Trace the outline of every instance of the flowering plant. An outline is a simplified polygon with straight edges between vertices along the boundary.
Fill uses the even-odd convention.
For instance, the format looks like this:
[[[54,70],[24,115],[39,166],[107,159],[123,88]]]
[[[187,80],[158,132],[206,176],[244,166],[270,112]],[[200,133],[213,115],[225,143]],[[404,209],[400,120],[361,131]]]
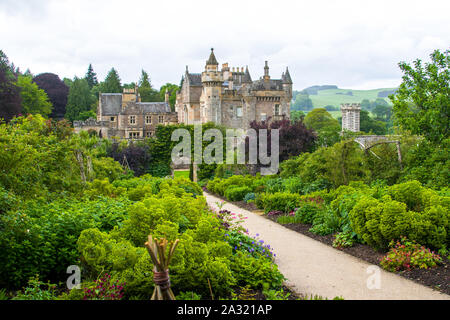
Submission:
[[[95,287],[85,288],[84,291],[84,295],[83,300],[121,300],[123,296],[123,290],[125,283],[120,283],[119,285],[119,280],[116,280],[114,284],[111,281],[111,277],[109,274],[105,274],[102,278],[95,281]]]
[[[265,242],[259,238],[259,234],[253,237],[250,237],[238,232],[234,231],[226,234],[226,241],[233,247],[233,252],[240,251],[245,252],[254,257],[260,257],[267,258],[272,260],[277,256],[273,252],[273,248],[269,244],[265,244]]]
[[[392,271],[409,270],[418,267],[422,269],[426,269],[430,267],[435,267],[437,264],[442,263],[442,258],[429,249],[413,241],[408,240],[406,237],[402,237],[398,242],[391,241],[389,245],[390,251],[381,259],[380,264],[385,270]]]
[[[275,216],[282,215],[285,213],[282,211],[275,210],[277,211],[271,211],[267,213],[267,216]]]
[[[233,213],[228,210],[220,210],[217,215],[217,216],[221,221],[222,219],[222,225],[225,230],[233,230],[241,232],[245,232],[247,230],[243,228],[241,224],[248,218],[246,217],[242,214],[237,214]]]

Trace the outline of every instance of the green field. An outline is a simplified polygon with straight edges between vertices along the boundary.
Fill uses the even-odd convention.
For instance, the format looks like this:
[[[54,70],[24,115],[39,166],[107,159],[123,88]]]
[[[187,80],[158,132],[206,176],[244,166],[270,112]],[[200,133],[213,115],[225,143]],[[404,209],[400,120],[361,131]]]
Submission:
[[[190,179],[190,171],[188,170],[184,171],[174,171],[174,178],[180,177],[184,177],[185,178]]]
[[[392,90],[395,88],[380,88],[382,89],[364,90],[340,89],[336,89],[320,90],[317,95],[308,95],[312,101],[315,108],[324,107],[328,105],[339,107],[344,103],[359,103],[365,99],[372,101],[377,100],[379,92],[388,90]],[[346,93],[350,91],[354,94],[350,96],[346,94]],[[389,98],[383,98],[390,104],[391,104]]]

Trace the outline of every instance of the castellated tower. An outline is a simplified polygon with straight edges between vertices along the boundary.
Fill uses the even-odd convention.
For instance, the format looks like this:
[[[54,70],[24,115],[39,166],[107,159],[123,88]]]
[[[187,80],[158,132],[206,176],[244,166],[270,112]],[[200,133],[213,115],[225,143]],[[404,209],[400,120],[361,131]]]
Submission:
[[[248,67],[229,67],[228,63],[223,63],[220,71],[219,64],[212,48],[202,73],[192,73],[186,68],[176,99],[176,108],[179,122],[189,124],[196,124],[210,122],[222,125],[228,128],[234,128],[247,129],[252,121],[276,121],[290,118],[290,103],[292,99],[292,80],[288,68],[282,75],[281,79],[273,79],[269,73],[269,66],[266,60],[264,68],[264,76],[257,80],[252,80]]]
[[[222,87],[224,80],[223,73],[219,71],[218,66],[219,65],[214,54],[214,50],[212,47],[210,56],[206,63],[205,70],[202,74],[201,78],[203,89],[200,98],[200,119],[202,123],[209,122],[211,121],[220,124],[222,121],[222,109],[221,105],[222,91]]]
[[[342,131],[346,130],[354,132],[359,132],[360,130],[360,117],[361,105],[358,103],[355,103],[351,104],[342,104],[341,106],[342,118]]]

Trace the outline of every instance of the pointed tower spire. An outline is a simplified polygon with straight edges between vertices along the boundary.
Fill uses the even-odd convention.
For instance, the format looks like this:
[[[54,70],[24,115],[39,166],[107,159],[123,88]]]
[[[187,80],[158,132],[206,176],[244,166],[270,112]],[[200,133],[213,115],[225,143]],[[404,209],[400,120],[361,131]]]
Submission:
[[[283,83],[287,84],[291,84],[293,83],[289,72],[288,67],[286,69],[285,75],[284,73]]]
[[[242,82],[243,83],[251,83],[252,81],[248,68],[248,66],[246,66],[246,68]]]
[[[219,65],[214,54],[214,48],[211,48],[211,53],[209,58],[206,63],[206,65],[212,65],[217,66]]]

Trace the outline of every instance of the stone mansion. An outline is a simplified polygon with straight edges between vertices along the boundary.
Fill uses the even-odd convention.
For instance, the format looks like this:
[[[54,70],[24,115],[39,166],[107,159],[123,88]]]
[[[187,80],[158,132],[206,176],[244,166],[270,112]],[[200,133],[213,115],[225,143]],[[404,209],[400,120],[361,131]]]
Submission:
[[[122,93],[100,93],[99,98],[99,104],[97,110],[97,119],[89,119],[85,121],[74,121],[75,133],[84,130],[95,130],[100,137],[109,138],[115,137],[124,139],[141,139],[153,136],[157,125],[162,124],[177,124],[177,114],[171,111],[168,99],[168,92],[166,92],[165,102],[142,102],[136,85],[135,89],[124,89]]]
[[[212,48],[203,73],[190,73],[187,66],[182,81],[181,89],[177,94],[175,109],[178,115],[178,122],[188,124],[197,124],[211,122],[230,128],[248,129],[250,121],[278,120],[290,117],[290,105],[292,98],[292,82],[288,67],[280,79],[272,79],[269,74],[269,67],[266,60],[264,71],[264,76],[257,80],[253,81],[247,68],[229,68],[228,63],[222,64],[221,71]]]
[[[197,124],[212,122],[230,128],[248,129],[251,121],[280,120],[284,118],[290,119],[290,106],[292,98],[292,80],[288,69],[282,74],[281,79],[272,79],[269,74],[269,67],[266,60],[264,70],[264,76],[257,80],[253,81],[247,68],[229,68],[226,62],[220,69],[212,48],[209,58],[206,62],[205,70],[201,73],[190,73],[187,66],[183,77],[181,87],[176,96],[175,112],[171,111],[168,92],[166,92],[165,102],[142,102],[137,86],[133,89],[124,89],[122,93],[100,93],[96,119],[88,119],[84,121],[74,121],[75,132],[86,130],[96,131],[98,135],[105,138],[140,139],[153,136],[155,132],[157,125],[182,123],[189,124]]]

